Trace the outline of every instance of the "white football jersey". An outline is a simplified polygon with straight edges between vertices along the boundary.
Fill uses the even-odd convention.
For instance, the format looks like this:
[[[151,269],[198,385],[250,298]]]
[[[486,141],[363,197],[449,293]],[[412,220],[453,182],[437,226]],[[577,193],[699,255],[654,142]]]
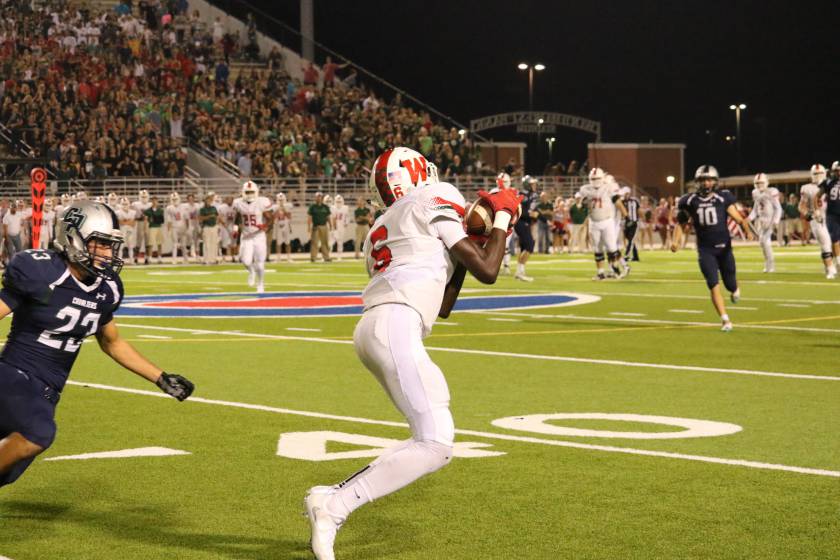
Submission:
[[[288,202],[284,202],[281,209],[281,207],[279,203],[274,204],[271,208],[271,210],[274,214],[275,224],[278,228],[282,229],[291,225],[293,205]]]
[[[144,215],[144,211],[151,207],[151,202],[142,202],[138,200],[132,202],[131,205],[132,209],[136,212],[136,219],[142,220]]]
[[[800,192],[801,196],[801,200],[808,212],[810,212],[815,220],[822,223],[825,214],[824,209],[824,203],[820,194],[820,190],[817,184],[809,183],[802,186]]]
[[[424,336],[430,332],[440,309],[445,287],[455,269],[448,249],[466,236],[462,224],[466,200],[455,187],[446,182],[418,188],[398,200],[374,223],[364,243],[367,269],[371,279],[362,296],[365,310],[386,303],[400,303],[414,308],[422,316]],[[446,230],[452,232],[445,241],[441,238],[440,229],[453,224],[457,227]]]
[[[763,192],[756,188],[752,192],[752,196],[754,203],[752,215],[757,216],[760,220],[772,223],[777,222],[781,216],[781,207],[779,201],[779,190],[773,187],[769,187]]]
[[[612,198],[617,195],[619,187],[616,183],[609,182],[598,186],[591,184],[584,185],[579,191],[582,197],[589,202],[590,213],[589,215],[592,221],[612,220],[615,218],[616,208]]]
[[[233,224],[234,212],[229,204],[221,202],[213,205],[217,208],[218,215],[224,227],[228,228]]]
[[[51,231],[55,222],[56,213],[53,209],[49,211],[43,211],[42,216],[42,230],[47,229]]]
[[[331,216],[335,218],[335,225],[336,229],[342,229],[346,226],[349,216],[348,206],[343,204],[340,207],[336,205],[330,205]]]
[[[120,208],[115,212],[117,216],[118,220],[122,221],[127,220],[136,220],[136,210],[129,208],[128,210],[124,210]]]
[[[260,196],[251,202],[247,202],[242,198],[235,199],[232,206],[233,210],[242,216],[241,232],[243,236],[253,236],[264,230],[260,228],[265,222],[263,213],[271,209],[272,205],[271,201],[267,197]]]
[[[186,229],[187,225],[188,214],[182,209],[183,204],[173,205],[171,204],[166,206],[164,216],[165,223],[170,224],[173,229]]]

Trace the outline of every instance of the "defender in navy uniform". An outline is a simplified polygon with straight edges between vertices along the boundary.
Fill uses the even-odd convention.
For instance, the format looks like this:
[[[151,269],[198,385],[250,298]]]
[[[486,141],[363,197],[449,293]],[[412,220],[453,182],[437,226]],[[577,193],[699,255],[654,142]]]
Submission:
[[[67,207],[57,222],[53,250],[29,250],[16,254],[5,271],[0,296],[0,319],[14,312],[11,328],[0,358],[0,486],[11,484],[19,478],[37,456],[51,445],[56,434],[55,409],[83,340],[95,334],[101,349],[119,364],[154,383],[165,392],[181,401],[189,397],[194,388],[193,384],[181,376],[164,372],[149,361],[120,336],[113,317],[123,298],[123,289],[119,274],[122,264],[119,255],[123,240],[115,212],[104,204],[79,199]]]
[[[820,188],[825,195],[826,203],[826,224],[832,245],[833,256],[836,264],[840,264],[840,161],[834,161],[829,169],[830,176],[821,183]]]
[[[527,282],[533,282],[533,277],[525,275],[525,267],[530,254],[533,252],[535,244],[531,229],[532,224],[539,214],[536,208],[539,201],[539,196],[536,190],[537,180],[527,175],[522,179],[524,189],[519,193],[523,198],[520,211],[520,217],[513,228],[519,240],[520,251],[515,279]]]
[[[722,331],[727,332],[732,330],[732,325],[726,310],[719,283],[721,276],[725,286],[730,293],[732,302],[736,304],[740,296],[736,275],[736,268],[729,230],[727,226],[727,217],[731,217],[743,228],[750,240],[753,236],[747,223],[734,206],[736,200],[728,190],[718,190],[718,172],[713,166],[703,165],[696,170],[695,177],[697,192],[682,196],[679,201],[677,219],[681,227],[675,228],[671,251],[676,252],[681,245],[684,230],[690,219],[696,232],[699,265],[711,294],[712,302],[723,323]]]

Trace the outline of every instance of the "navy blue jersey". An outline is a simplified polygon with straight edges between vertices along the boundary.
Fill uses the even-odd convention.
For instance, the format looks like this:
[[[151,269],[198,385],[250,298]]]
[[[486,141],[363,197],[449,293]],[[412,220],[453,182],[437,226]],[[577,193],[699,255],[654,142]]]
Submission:
[[[727,225],[727,209],[736,202],[734,196],[727,190],[718,190],[708,193],[704,198],[695,193],[685,195],[679,199],[678,209],[692,219],[697,238],[697,247],[722,247],[731,243],[731,237]]]
[[[826,208],[826,213],[840,217],[840,179],[827,179],[820,185],[825,194],[827,203]]]
[[[4,272],[0,299],[13,310],[12,325],[0,360],[42,380],[47,385],[59,391],[63,388],[84,339],[110,322],[123,297],[123,288],[120,279],[106,280],[98,277],[88,285],[75,278],[63,258],[51,250],[28,250],[16,254]]]
[[[537,206],[539,202],[539,194],[535,191],[525,190],[518,193],[524,197],[521,203],[519,222],[520,221],[526,224],[531,224],[535,218],[530,217],[530,212],[533,212],[537,210]]]

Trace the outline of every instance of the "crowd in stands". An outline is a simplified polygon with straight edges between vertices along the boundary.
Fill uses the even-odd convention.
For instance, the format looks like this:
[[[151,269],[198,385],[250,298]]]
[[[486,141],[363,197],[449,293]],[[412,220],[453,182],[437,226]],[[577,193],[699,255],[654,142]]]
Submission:
[[[387,101],[359,82],[355,68],[328,59],[320,68],[306,62],[302,80],[289,78],[280,49],[265,53],[261,67],[232,72],[231,60],[259,58],[254,19],[249,17],[242,47],[237,34],[227,32],[219,18],[208,27],[184,0],[125,2],[108,12],[98,12],[59,0],[45,1],[33,9],[29,0],[4,0],[0,5],[0,121],[39,156],[47,158],[49,170],[62,180],[83,179],[99,180],[108,177],[183,177],[186,161],[186,144],[189,138],[236,165],[244,177],[363,177],[377,154],[390,145],[412,145],[437,164],[442,177],[496,173],[481,162],[480,153],[467,134],[435,122],[428,113],[406,106],[399,94]]]

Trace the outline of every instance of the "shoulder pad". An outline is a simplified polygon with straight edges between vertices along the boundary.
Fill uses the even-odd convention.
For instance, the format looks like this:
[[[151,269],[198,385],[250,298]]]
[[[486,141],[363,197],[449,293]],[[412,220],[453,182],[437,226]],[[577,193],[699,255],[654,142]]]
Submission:
[[[69,274],[69,270],[60,255],[50,250],[27,250],[17,253],[11,260],[3,275],[3,288],[23,297],[45,302],[49,299],[55,285],[65,274]]]

